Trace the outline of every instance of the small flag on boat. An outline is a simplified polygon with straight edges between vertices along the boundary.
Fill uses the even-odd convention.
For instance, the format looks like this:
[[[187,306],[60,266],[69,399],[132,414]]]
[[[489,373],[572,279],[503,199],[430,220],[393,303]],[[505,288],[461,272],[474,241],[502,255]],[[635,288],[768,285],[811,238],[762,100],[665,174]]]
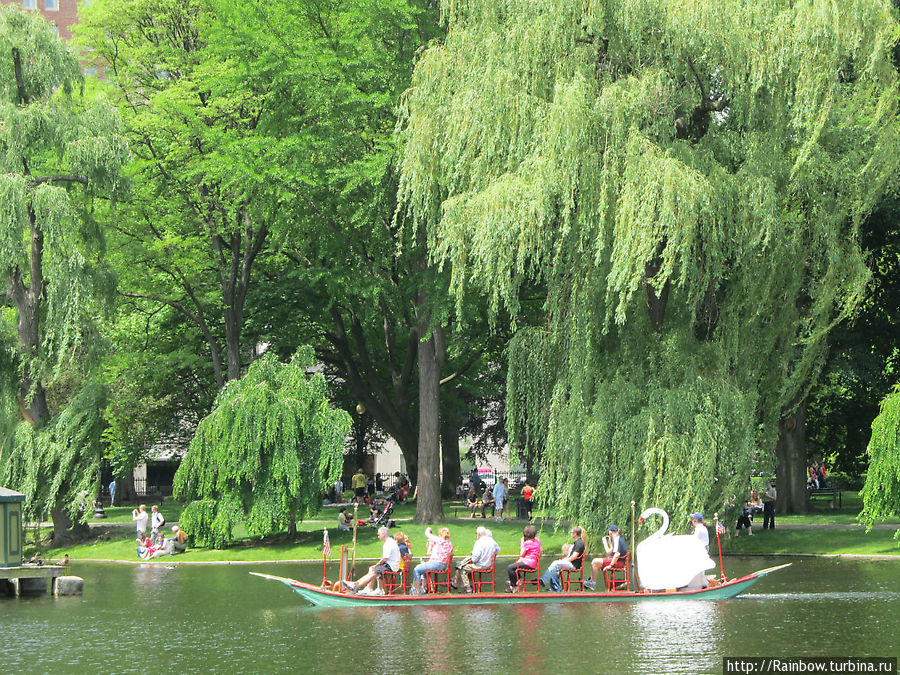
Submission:
[[[716,526],[716,533],[720,535],[725,534],[726,530],[725,526],[717,521]]]
[[[323,555],[329,557],[331,556],[331,547],[327,528],[324,529],[323,548]]]

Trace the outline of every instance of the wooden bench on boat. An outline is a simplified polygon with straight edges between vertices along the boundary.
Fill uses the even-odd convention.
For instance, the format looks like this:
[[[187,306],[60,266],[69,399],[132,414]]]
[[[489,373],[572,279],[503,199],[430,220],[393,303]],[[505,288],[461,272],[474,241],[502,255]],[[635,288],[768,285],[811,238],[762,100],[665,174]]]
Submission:
[[[808,493],[810,501],[822,499],[828,500],[831,509],[842,506],[842,492],[835,487],[826,487],[824,488],[809,488]]]

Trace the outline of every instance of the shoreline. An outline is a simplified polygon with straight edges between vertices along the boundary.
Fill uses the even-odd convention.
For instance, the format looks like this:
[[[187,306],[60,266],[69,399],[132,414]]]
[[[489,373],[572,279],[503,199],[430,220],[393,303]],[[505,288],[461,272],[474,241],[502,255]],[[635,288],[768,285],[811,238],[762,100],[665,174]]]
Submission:
[[[287,559],[247,561],[241,560],[220,560],[202,561],[180,560],[166,560],[159,558],[152,560],[131,560],[92,558],[70,558],[70,564],[83,562],[92,563],[110,563],[134,565],[170,564],[185,565],[243,565],[266,564],[301,564],[322,563],[322,558],[306,559]],[[801,558],[839,558],[881,560],[900,560],[900,554],[854,554],[850,553],[828,554],[796,553],[737,553],[733,554],[724,554],[723,558],[737,558],[741,557],[754,558],[762,557]],[[376,562],[380,558],[356,558],[357,563]],[[517,555],[497,555],[498,559],[515,559]],[[339,563],[339,559],[330,559],[328,564]]]

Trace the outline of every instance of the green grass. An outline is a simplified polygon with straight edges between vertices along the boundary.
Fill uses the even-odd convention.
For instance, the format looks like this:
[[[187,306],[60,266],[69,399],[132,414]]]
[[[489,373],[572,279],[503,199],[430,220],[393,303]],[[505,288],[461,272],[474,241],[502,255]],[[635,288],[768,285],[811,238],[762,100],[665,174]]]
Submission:
[[[834,554],[846,553],[900,555],[900,547],[893,537],[893,530],[876,530],[866,534],[863,528],[841,530],[816,527],[826,525],[856,525],[860,504],[856,493],[846,492],[842,509],[833,510],[822,504],[806,515],[777,516],[778,525],[813,526],[809,529],[779,528],[773,531],[764,531],[758,526],[753,537],[745,536],[723,541],[723,552],[727,554],[777,554],[781,553]],[[236,544],[223,550],[190,547],[186,554],[162,559],[190,562],[283,560],[321,560],[323,527],[328,528],[334,556],[338,555],[341,545],[351,545],[352,534],[337,531],[337,507],[323,507],[317,515],[300,524],[297,536],[292,538],[283,537],[267,541],[251,540],[241,525],[235,530]],[[459,501],[444,502],[445,522],[432,524],[434,530],[441,526],[449,526],[456,555],[461,556],[470,552],[475,539],[475,527],[483,524],[492,530],[503,555],[516,555],[525,521],[515,520],[498,523],[490,519],[470,519]],[[64,549],[54,549],[49,555],[60,557],[66,552],[74,559],[137,560],[133,528],[129,526],[111,530],[95,541]],[[402,530],[412,539],[414,557],[425,555],[424,525],[403,522],[415,515],[415,504],[403,504],[396,508],[393,515],[398,522],[392,532]],[[550,523],[540,526],[541,511],[534,510],[546,559],[559,556],[561,545],[569,541],[567,528],[556,528]],[[358,535],[357,558],[375,558],[380,557],[381,545],[373,528],[360,528]],[[108,508],[106,523],[131,523],[131,505]],[[169,499],[159,505],[169,524],[176,522],[184,505]],[[589,551],[597,552],[601,543],[589,540]],[[368,516],[368,510],[362,507],[358,513],[363,520]],[[898,524],[900,519],[891,519],[887,523]],[[455,509],[462,518],[453,518]],[[761,526],[761,518],[756,518],[756,525]]]
[[[168,498],[158,502],[148,500],[140,502],[146,504],[148,513],[153,505],[157,505],[168,523],[177,522],[185,505],[184,503],[175,501],[170,498]],[[105,522],[115,523],[132,522],[132,511],[140,504],[136,503],[122,506],[105,507],[106,518]]]
[[[895,530],[874,530],[868,533],[863,529],[782,529],[777,528],[773,530],[756,530],[753,536],[743,536],[722,541],[722,554],[820,554],[900,555],[900,547],[893,537]],[[715,540],[711,544],[711,549],[716,548]]]
[[[163,560],[186,562],[288,560],[321,559],[323,528],[328,527],[333,553],[336,558],[341,545],[352,545],[352,533],[338,532],[336,523],[337,509],[325,508],[314,518],[299,524],[297,537],[265,541],[251,540],[241,526],[235,529],[236,544],[224,550],[189,547],[187,553]],[[455,554],[461,556],[469,553],[474,543],[476,527],[483,524],[490,529],[501,548],[501,555],[517,555],[525,521],[503,521],[462,518],[457,520],[450,517],[443,522],[430,525],[434,531],[443,526],[450,528]],[[52,552],[53,557],[60,557],[66,552],[74,559],[137,560],[133,528],[128,527],[109,531],[101,539]],[[402,518],[411,518],[415,511],[415,505],[402,505],[395,510],[394,517],[401,520],[391,532],[404,531],[412,540],[414,557],[425,555],[425,525],[403,522]],[[379,558],[382,551],[375,528],[365,527],[357,530],[357,558]],[[540,538],[546,555],[555,557],[561,549],[562,544],[570,540],[566,530],[555,531],[552,524],[542,526],[538,524]],[[452,509],[445,507],[445,514],[452,517]],[[167,508],[164,513],[170,523],[168,512]],[[121,519],[113,522],[127,522]]]

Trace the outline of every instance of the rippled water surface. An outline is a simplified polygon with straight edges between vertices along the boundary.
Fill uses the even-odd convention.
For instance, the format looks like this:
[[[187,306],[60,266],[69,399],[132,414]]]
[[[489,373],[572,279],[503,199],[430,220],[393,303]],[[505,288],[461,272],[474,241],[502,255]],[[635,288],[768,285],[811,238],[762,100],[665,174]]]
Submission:
[[[760,581],[747,595],[728,601],[681,601],[567,605],[328,609],[312,608],[283,585],[249,576],[250,569],[314,582],[321,579],[321,566],[292,565],[230,565],[224,566],[76,564],[71,572],[86,579],[83,598],[0,598],[0,668],[1,672],[120,673],[174,672],[427,673],[722,673],[722,656],[897,656],[900,651],[900,560],[795,559],[792,566]],[[726,559],[726,570],[733,576],[780,563],[782,559]]]

